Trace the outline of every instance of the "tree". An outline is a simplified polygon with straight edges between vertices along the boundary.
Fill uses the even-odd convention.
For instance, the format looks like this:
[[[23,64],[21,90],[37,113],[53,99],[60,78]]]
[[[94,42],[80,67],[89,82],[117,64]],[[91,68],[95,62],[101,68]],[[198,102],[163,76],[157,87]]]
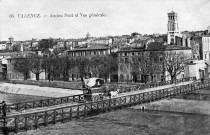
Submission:
[[[12,47],[12,51],[15,52],[19,52],[20,50],[20,44],[14,44]]]
[[[190,58],[189,55],[184,54],[183,52],[171,51],[166,51],[163,56],[164,60],[164,65],[166,70],[169,74],[171,78],[171,82],[173,83],[176,79],[176,77],[184,71],[184,69],[188,64]]]
[[[41,39],[43,40],[39,41],[39,46],[38,44],[39,49],[43,51],[48,50],[48,49],[53,47],[54,43],[53,44],[53,39]]]
[[[73,68],[75,65],[75,60],[71,58],[70,58],[67,56],[63,56],[59,57],[55,57],[54,60],[55,58],[54,68],[56,68],[56,71],[59,76],[60,76],[61,73],[63,76],[63,81],[68,81],[69,79],[69,70]]]
[[[134,32],[130,34],[132,35],[130,36],[135,37],[137,35],[142,35],[137,32]]]
[[[27,80],[29,76],[30,68],[30,59],[27,57],[22,57],[20,58],[16,58],[14,64],[14,69],[19,72],[23,74],[24,78],[24,80]]]
[[[39,79],[40,72],[41,74],[44,70],[43,59],[42,57],[35,54],[31,56],[30,57],[30,71],[35,74],[36,78],[36,80],[40,80]]]
[[[93,72],[99,75],[99,77],[104,78],[105,78],[106,82],[109,77],[110,79],[110,75],[115,72],[117,72],[118,66],[117,62],[116,61],[115,56],[111,55],[107,55],[109,56],[94,57],[91,59],[92,67],[91,65],[92,72]]]
[[[80,75],[81,81],[83,82],[84,81],[84,77],[88,74],[90,73],[91,63],[90,59],[86,58],[81,58],[83,57],[80,58],[76,58],[75,61],[75,65],[77,68]]]
[[[55,58],[51,57],[45,57],[43,60],[43,68],[44,68],[46,73],[48,73],[48,80],[50,81],[54,79],[52,78],[54,74],[55,70],[55,66],[56,62],[55,63]]]

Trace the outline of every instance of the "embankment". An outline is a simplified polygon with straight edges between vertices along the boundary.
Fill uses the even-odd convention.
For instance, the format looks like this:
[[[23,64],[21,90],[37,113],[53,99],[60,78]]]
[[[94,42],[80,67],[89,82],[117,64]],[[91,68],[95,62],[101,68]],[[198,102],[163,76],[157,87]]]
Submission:
[[[33,85],[16,84],[5,83],[1,83],[0,86],[0,92],[16,94],[30,95],[37,96],[54,97],[60,97],[69,96],[73,95],[82,94],[82,91],[80,90],[63,89],[61,88],[44,87],[41,87]]]
[[[148,103],[143,105],[147,111],[148,110],[163,111],[177,113],[182,113],[199,114],[210,115],[210,101],[204,101],[194,100],[176,99],[163,99],[165,100],[155,101],[157,102]],[[132,107],[136,109],[141,109],[142,105],[139,105],[137,106]]]

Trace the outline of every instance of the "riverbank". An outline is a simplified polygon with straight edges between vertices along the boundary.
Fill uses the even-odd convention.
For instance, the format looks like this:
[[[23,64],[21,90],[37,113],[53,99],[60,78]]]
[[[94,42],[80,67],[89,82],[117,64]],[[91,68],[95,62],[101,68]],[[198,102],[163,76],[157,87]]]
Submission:
[[[164,99],[162,100],[150,103],[145,104],[143,105],[147,111],[148,110],[163,111],[169,112],[180,113],[197,114],[210,115],[210,101],[202,101],[194,100],[176,99]],[[135,109],[141,109],[142,105],[138,105],[133,107]]]
[[[86,118],[82,118],[77,120],[73,120],[69,122],[65,123],[57,123],[56,125],[52,125],[35,130],[30,130],[25,132],[21,132],[16,135],[72,135],[70,134],[77,135],[189,135],[206,135],[210,133],[210,117],[203,115],[182,114],[172,113],[163,112],[149,111],[142,112],[141,110],[137,109],[129,108],[125,108],[127,109],[118,110]]]
[[[5,83],[1,83],[0,88],[0,92],[16,94],[27,95],[35,96],[52,97],[61,97],[75,95],[82,94],[82,91],[80,90],[65,89],[59,88],[43,87],[41,87],[33,85],[16,84]]]
[[[142,106],[144,106],[146,110],[150,110],[161,111],[179,113],[195,114],[210,115],[210,88],[206,88],[201,90],[193,92],[194,93],[182,94],[177,96],[173,98],[164,99],[150,103],[145,104]],[[142,105],[138,105],[136,106],[132,107],[136,109],[141,109]]]

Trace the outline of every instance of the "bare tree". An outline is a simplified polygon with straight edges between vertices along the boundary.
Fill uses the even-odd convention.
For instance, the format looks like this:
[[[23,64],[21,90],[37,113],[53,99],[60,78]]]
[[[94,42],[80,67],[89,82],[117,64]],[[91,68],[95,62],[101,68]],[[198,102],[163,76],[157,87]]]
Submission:
[[[176,77],[184,71],[184,69],[188,64],[190,58],[189,55],[184,54],[183,52],[171,51],[166,51],[163,56],[164,60],[164,65],[166,70],[169,74],[171,78],[172,84],[176,79]]]

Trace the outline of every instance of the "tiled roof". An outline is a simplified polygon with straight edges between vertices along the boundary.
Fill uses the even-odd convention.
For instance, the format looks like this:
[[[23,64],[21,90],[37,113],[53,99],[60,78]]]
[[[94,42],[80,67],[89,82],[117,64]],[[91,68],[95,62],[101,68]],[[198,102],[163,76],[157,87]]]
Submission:
[[[187,47],[180,46],[176,45],[167,45],[165,49],[166,50],[191,50],[191,48]]]
[[[164,50],[166,47],[166,45],[162,45],[165,43],[163,42],[152,42],[148,44],[146,49],[149,50]]]
[[[210,35],[202,35],[202,37],[210,37]]]
[[[22,58],[23,55],[27,55],[34,54],[37,52],[29,51],[25,51],[21,53],[17,52],[13,53],[15,54],[9,55],[12,57],[6,59],[9,59]]]
[[[111,38],[105,37],[102,37],[94,39],[94,41],[97,40],[109,40]]]
[[[1,41],[0,44],[6,44],[8,42],[6,41]]]
[[[91,45],[90,47],[84,48],[76,48],[73,50],[67,50],[70,51],[79,51],[92,50],[104,50],[109,49],[109,46],[105,45],[107,46],[103,45]]]
[[[9,56],[18,54],[18,52],[2,52],[4,53],[0,53],[0,56]]]

